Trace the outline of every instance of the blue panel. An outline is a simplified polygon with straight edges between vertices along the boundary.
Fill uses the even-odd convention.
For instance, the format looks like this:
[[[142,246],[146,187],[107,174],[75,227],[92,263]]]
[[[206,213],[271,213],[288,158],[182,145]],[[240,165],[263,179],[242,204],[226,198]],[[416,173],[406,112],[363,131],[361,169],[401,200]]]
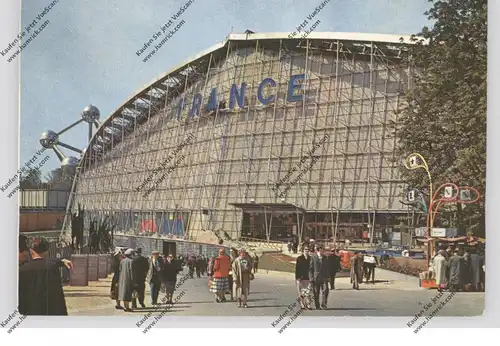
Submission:
[[[185,102],[184,98],[181,98],[178,103],[177,110],[177,120],[181,120],[182,114],[182,112],[185,106]]]

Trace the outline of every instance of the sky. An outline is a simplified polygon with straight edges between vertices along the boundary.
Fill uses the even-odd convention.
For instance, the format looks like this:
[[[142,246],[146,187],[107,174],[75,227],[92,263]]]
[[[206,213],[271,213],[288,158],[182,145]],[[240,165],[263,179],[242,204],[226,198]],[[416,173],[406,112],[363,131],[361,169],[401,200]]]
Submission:
[[[92,104],[99,108],[102,121],[124,102],[155,79],[204,50],[222,41],[231,33],[241,33],[248,29],[257,32],[291,32],[324,0],[195,0],[182,16],[186,23],[146,64],[135,54],[153,34],[189,0],[59,0],[40,20],[36,19],[53,0],[30,0],[22,2],[21,31],[25,30],[33,21],[37,20],[36,29],[46,20],[50,21],[21,52],[21,84],[20,167],[29,161],[41,147],[39,143],[40,134],[48,129],[58,132],[79,119],[84,106]],[[393,34],[417,34],[423,26],[429,24],[424,13],[432,5],[426,0],[331,0],[316,17],[321,21],[315,32],[351,32]],[[87,147],[87,124],[80,124],[60,137],[61,141],[81,149]],[[53,169],[59,167],[59,159],[50,151],[51,158],[41,169],[44,175]],[[68,150],[61,148],[66,155],[79,156]]]

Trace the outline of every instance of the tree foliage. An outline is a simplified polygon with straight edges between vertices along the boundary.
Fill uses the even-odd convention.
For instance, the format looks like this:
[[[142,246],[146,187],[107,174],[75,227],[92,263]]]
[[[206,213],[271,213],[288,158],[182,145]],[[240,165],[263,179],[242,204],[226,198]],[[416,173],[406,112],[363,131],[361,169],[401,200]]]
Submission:
[[[58,184],[59,188],[64,187],[70,189],[72,184],[73,176],[66,174],[62,168],[57,168],[50,171],[50,173],[45,176],[45,180],[46,180],[48,184],[53,185]]]
[[[44,177],[48,184],[49,183],[53,183],[59,181],[64,180],[62,168],[57,168],[52,170],[47,174]]]
[[[20,180],[20,188],[23,189],[35,189],[39,188],[42,183],[41,175],[41,171],[39,169],[33,168],[29,168],[29,169],[22,173]]]
[[[417,152],[423,155],[429,166],[435,188],[446,182],[451,182],[461,186],[473,186],[484,196],[486,185],[485,175],[486,161],[486,101],[487,79],[487,0],[454,0],[440,1],[430,0],[434,6],[425,13],[433,23],[432,28],[424,27],[420,33],[413,36],[414,44],[409,48],[408,63],[411,68],[410,83],[406,97],[407,105],[400,113],[396,128],[396,134],[399,140],[398,151],[398,159],[403,159],[413,152]],[[428,183],[426,173],[422,170],[406,171],[403,166],[402,174],[410,186],[426,189]],[[480,229],[484,216],[484,204],[466,208],[466,224]]]

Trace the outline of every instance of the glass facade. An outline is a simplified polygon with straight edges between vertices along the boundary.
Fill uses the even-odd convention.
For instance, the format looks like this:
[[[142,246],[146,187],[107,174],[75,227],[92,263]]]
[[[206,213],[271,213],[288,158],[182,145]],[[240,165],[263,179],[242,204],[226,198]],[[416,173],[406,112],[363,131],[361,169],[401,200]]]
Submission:
[[[158,233],[165,236],[200,238],[209,231],[224,230],[233,237],[244,236],[261,237],[260,226],[250,227],[250,219],[228,203],[246,203],[251,199],[259,203],[292,203],[315,215],[320,221],[308,221],[304,230],[320,237],[329,235],[337,212],[348,218],[350,214],[406,213],[406,207],[399,203],[403,190],[398,164],[394,163],[396,140],[390,122],[397,122],[397,111],[402,105],[404,93],[408,86],[408,71],[401,62],[406,50],[404,44],[366,41],[309,39],[305,41],[261,38],[243,40],[229,40],[222,46],[170,73],[139,93],[117,110],[107,121],[102,132],[93,138],[78,172],[76,187],[70,201],[75,209],[79,203],[92,215],[113,214],[121,230]],[[276,217],[272,237],[278,239],[293,234],[293,218]],[[367,229],[357,225],[356,236]],[[339,223],[336,228],[345,233],[347,229]],[[258,226],[262,220],[254,220]]]

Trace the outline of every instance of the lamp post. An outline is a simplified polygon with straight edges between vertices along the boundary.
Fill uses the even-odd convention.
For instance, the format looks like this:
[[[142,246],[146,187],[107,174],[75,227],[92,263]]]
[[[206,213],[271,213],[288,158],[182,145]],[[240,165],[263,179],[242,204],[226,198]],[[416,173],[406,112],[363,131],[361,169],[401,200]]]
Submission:
[[[435,218],[438,210],[440,206],[444,203],[449,203],[455,201],[458,195],[459,191],[458,186],[452,183],[445,183],[438,187],[435,192],[431,197],[431,201],[429,205],[427,220],[427,226],[428,232],[431,232],[434,225]],[[428,235],[428,249],[430,255],[434,252],[432,241],[431,243],[430,238]],[[445,191],[444,196],[436,200],[440,191],[444,189]],[[427,267],[429,267],[429,259],[427,262]],[[436,206],[436,208],[433,207]]]
[[[420,153],[416,152],[411,154],[406,158],[404,162],[405,168],[409,170],[422,169],[426,171],[428,177],[429,183],[429,203],[426,205],[429,206],[428,210],[428,214],[430,213],[433,193],[432,178],[428,165],[424,157]],[[427,261],[427,266],[429,265],[430,247],[428,242],[426,259]],[[427,226],[426,235],[428,239],[431,231]],[[432,219],[431,222],[432,224]]]

